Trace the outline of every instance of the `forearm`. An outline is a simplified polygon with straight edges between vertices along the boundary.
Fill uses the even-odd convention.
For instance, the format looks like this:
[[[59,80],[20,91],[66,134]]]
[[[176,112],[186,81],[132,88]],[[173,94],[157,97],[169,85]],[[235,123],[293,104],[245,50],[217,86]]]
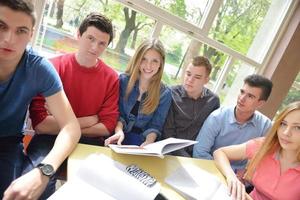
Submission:
[[[77,118],[78,121],[80,125],[81,129],[82,129],[94,126],[95,125],[99,122],[98,116],[96,115],[91,115],[93,116],[89,116],[81,117]]]
[[[73,150],[76,146],[79,140],[80,136],[79,126],[76,120],[62,128],[57,137],[53,147],[52,149],[42,162],[47,163],[53,165],[54,169],[56,170],[67,157]]]
[[[224,152],[220,149],[217,149],[213,154],[215,163],[216,163],[217,168],[221,171],[224,176],[228,178],[229,177],[234,177],[236,176],[232,168],[231,167],[230,162],[228,158]]]
[[[109,136],[110,134],[110,133],[107,129],[103,123],[98,123],[90,127],[84,128],[81,129],[81,130],[83,136],[92,137]]]
[[[123,131],[123,125],[121,121],[118,121],[116,126],[115,129],[116,134],[118,131]]]

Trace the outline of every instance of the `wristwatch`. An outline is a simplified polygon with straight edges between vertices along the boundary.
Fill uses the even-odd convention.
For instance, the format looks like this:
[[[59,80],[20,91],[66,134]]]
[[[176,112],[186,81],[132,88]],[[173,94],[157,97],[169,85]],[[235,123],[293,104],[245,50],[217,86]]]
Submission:
[[[50,178],[51,177],[55,174],[55,172],[53,166],[49,164],[41,163],[37,165],[37,168],[39,168],[43,175],[44,175]]]

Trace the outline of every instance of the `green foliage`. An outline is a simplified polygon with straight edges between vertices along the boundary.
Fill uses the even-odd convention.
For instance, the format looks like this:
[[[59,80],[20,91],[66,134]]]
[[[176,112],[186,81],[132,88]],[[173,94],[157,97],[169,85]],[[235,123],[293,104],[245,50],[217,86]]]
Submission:
[[[213,38],[220,42],[225,44],[234,49],[242,53],[246,54],[266,14],[270,5],[270,0],[240,0],[236,1],[226,0],[222,6],[218,14],[214,25],[213,30],[210,34]]]

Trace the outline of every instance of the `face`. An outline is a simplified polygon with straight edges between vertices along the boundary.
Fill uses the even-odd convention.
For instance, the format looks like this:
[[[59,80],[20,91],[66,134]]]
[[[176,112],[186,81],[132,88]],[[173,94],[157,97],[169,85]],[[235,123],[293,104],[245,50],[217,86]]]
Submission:
[[[282,121],[280,125],[277,130],[278,139],[281,146],[284,150],[296,151],[297,152],[300,148],[300,110],[295,110],[287,114],[287,115]]]
[[[31,38],[33,30],[33,24],[32,19],[30,16],[23,12],[11,10],[10,8],[4,6],[0,6],[0,61],[6,61],[11,62],[19,61],[21,58],[27,45]]]
[[[189,64],[185,72],[184,80],[183,82],[183,86],[188,95],[188,96],[192,97],[196,99],[201,95],[203,88],[204,85],[209,81],[209,77],[207,73],[206,68],[202,66],[195,66],[191,64]]]
[[[78,55],[83,59],[91,61],[95,63],[99,57],[107,47],[109,43],[110,35],[107,33],[101,31],[93,26],[89,26],[85,32],[80,36],[80,34],[78,34],[78,40],[79,46]]]
[[[146,80],[149,80],[158,72],[161,65],[162,59],[160,53],[153,49],[149,49],[144,55],[141,61],[140,68],[139,66],[140,72],[140,78],[142,78]]]
[[[257,87],[252,87],[247,84],[244,84],[244,85],[240,91],[240,93],[238,96],[236,108],[237,113],[238,112],[253,112],[265,103],[265,101],[260,99],[262,93],[262,89]]]

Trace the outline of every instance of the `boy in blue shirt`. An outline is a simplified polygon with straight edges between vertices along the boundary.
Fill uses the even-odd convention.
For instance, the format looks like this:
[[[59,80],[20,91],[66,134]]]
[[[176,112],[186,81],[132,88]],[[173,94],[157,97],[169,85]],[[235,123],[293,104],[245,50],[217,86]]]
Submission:
[[[80,135],[79,125],[76,119],[63,90],[61,82],[52,65],[45,59],[37,55],[30,49],[26,47],[32,37],[35,20],[34,15],[34,10],[32,2],[28,0],[0,0],[0,199],[37,199],[43,191],[51,177],[63,161],[71,152],[78,142]],[[26,158],[23,152],[23,146],[22,142],[24,122],[28,106],[32,98],[38,94],[45,96],[50,111],[59,123],[61,130],[52,150],[38,166],[26,174],[21,176],[23,162]]]

